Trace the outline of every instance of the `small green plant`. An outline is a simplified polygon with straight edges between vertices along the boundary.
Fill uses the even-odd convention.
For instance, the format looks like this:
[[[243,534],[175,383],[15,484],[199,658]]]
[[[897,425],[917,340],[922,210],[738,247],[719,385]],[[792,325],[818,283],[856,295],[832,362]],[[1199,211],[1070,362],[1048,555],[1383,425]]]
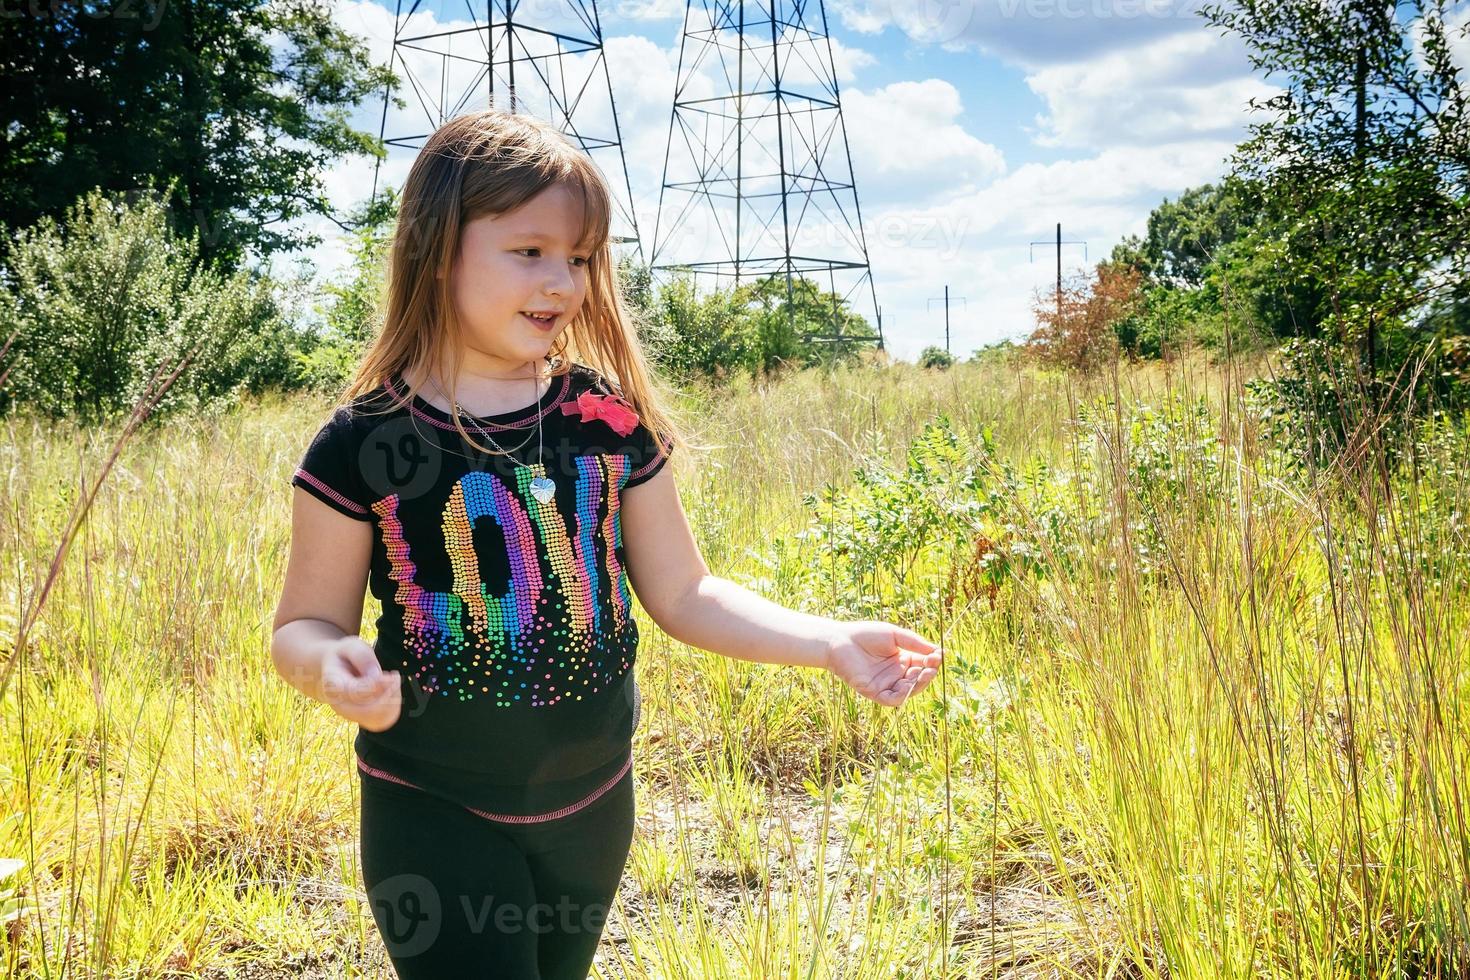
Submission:
[[[812,562],[813,592],[843,615],[861,618],[897,613],[916,622],[932,614],[938,601],[973,600],[984,594],[993,610],[1000,587],[1015,574],[1044,574],[1043,548],[1031,537],[1032,530],[1059,529],[1066,521],[1044,494],[1035,494],[1045,524],[1025,520],[1020,502],[1026,489],[1023,478],[1009,463],[997,458],[991,429],[983,428],[977,438],[956,429],[948,415],[941,413],[929,422],[909,446],[902,470],[892,469],[880,444],[861,459],[848,488],[829,485],[802,498],[812,514],[808,527],[795,537],[815,544],[819,556]]]

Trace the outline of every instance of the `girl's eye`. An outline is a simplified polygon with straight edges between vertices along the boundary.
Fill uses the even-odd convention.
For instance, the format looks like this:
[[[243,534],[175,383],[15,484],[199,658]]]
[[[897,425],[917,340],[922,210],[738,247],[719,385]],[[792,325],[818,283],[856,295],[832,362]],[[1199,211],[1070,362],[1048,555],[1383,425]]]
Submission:
[[[515,250],[518,252],[540,252],[539,248],[535,247],[528,247]],[[580,267],[586,266],[589,260],[588,258],[579,256],[574,258],[580,263]]]

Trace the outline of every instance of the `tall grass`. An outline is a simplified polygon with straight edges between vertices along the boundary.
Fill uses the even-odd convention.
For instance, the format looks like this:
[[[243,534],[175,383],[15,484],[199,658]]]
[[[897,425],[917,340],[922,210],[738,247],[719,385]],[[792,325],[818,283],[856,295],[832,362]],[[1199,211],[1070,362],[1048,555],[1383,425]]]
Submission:
[[[638,669],[646,702],[636,741],[639,832],[596,969],[605,977],[1454,977],[1470,975],[1470,831],[1466,824],[1470,540],[1465,525],[1470,436],[1463,423],[1423,426],[1393,474],[1364,465],[1316,471],[1292,465],[1291,446],[1262,440],[1235,370],[1186,360],[1082,380],[1012,365],[963,364],[944,372],[866,368],[691,394],[704,453],[675,461],[687,511],[711,568],[781,602],[825,614],[890,618],[944,642],[949,658],[936,684],[894,712],[858,699],[826,674],[734,661],[672,643],[647,621]],[[0,854],[26,862],[18,877],[30,905],[0,942],[7,976],[219,976],[246,960],[262,975],[391,976],[359,886],[350,726],[280,682],[269,665],[268,632],[287,548],[291,469],[325,406],[267,398],[215,423],[173,423],[129,441],[100,490],[17,660],[0,727]],[[40,428],[12,418],[5,427],[0,634],[9,637],[39,589],[84,479],[108,457],[107,433]]]

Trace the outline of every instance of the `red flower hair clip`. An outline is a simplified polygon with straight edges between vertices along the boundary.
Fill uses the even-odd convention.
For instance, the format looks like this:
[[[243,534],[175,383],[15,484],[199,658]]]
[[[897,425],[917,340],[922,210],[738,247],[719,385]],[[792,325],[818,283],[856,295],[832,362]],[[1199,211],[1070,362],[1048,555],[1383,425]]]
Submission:
[[[632,433],[638,421],[638,415],[629,404],[618,396],[584,391],[573,402],[564,402],[561,406],[562,413],[569,415],[581,412],[581,421],[586,422],[602,419],[619,435],[626,436]]]

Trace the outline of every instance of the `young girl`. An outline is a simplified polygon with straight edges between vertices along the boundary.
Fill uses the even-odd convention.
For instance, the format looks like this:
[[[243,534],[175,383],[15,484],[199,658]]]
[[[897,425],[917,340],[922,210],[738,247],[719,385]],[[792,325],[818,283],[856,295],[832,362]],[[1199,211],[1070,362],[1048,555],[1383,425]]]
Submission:
[[[634,801],[631,746],[640,700],[633,670],[640,641],[628,585],[656,624],[680,642],[744,660],[825,668],[878,704],[895,706],[933,680],[942,656],[937,646],[908,630],[882,622],[842,622],[789,610],[710,573],[691,534],[667,460],[682,440],[658,403],[633,323],[619,293],[609,241],[610,193],[590,159],[554,129],[530,117],[489,110],[453,118],[429,137],[408,174],[391,251],[386,320],[334,413],[315,435],[296,470],[290,559],[273,629],[272,660],[289,683],[359,726],[354,743],[361,788],[360,863],[372,913],[400,978],[585,978],[632,843]],[[382,604],[374,645],[358,637],[367,586]]]

